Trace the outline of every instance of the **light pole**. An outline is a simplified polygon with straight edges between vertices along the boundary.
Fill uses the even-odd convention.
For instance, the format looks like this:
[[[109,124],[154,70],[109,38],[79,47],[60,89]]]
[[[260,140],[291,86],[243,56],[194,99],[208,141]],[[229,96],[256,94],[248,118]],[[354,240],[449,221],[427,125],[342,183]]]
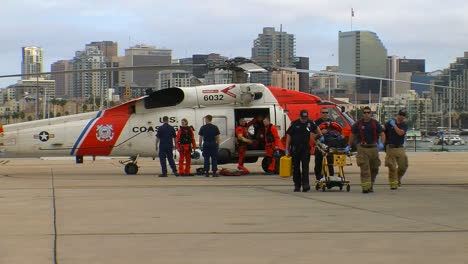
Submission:
[[[39,86],[39,63],[36,63],[36,74],[37,72],[36,79],[36,109],[35,120],[38,120],[39,118]]]

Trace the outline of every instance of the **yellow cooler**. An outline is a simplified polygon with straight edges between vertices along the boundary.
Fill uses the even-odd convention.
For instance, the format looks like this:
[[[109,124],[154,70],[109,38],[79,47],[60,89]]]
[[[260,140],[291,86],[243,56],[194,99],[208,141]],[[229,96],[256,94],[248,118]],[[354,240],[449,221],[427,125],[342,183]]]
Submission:
[[[280,170],[279,175],[282,177],[290,177],[292,174],[292,158],[289,156],[284,156],[280,158]]]

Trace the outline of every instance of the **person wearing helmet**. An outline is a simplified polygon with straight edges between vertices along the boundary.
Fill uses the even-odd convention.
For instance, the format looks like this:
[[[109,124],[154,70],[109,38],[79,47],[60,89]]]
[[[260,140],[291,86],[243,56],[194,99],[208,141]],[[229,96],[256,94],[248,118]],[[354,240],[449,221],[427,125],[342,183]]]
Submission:
[[[309,120],[307,110],[300,110],[300,118],[292,122],[286,133],[286,155],[289,155],[289,150],[291,153],[293,168],[294,193],[301,191],[301,185],[303,192],[307,192],[310,190],[309,177],[310,147],[310,139],[316,139],[317,136],[322,136],[320,131],[312,120]]]
[[[176,141],[176,147],[180,154],[179,161],[179,170],[180,176],[194,176],[190,173],[191,161],[191,156],[192,150],[196,149],[196,143],[194,135],[194,131],[193,127],[189,126],[187,119],[183,118],[181,121],[181,126],[177,132]]]

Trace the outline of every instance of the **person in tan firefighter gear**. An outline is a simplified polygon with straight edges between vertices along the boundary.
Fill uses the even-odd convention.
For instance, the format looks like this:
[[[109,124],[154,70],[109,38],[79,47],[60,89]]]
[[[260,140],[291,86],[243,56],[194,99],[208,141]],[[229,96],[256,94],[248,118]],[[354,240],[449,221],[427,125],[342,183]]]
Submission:
[[[244,167],[244,160],[246,153],[248,144],[252,144],[252,140],[249,139],[248,126],[247,128],[246,122],[244,118],[240,118],[242,119],[239,119],[239,125],[236,127],[235,132],[237,141],[238,155],[239,155],[238,160],[238,169],[243,171],[247,174],[250,173],[248,169]]]
[[[382,127],[378,121],[372,118],[372,113],[370,107],[365,106],[363,110],[363,118],[355,123],[354,124],[351,129],[351,134],[348,141],[348,145],[345,149],[348,153],[354,141],[357,146],[357,154],[356,158],[357,164],[360,168],[360,172],[362,191],[364,193],[374,192],[373,186],[381,164],[378,151],[384,149],[385,135]]]
[[[398,113],[396,118],[389,121],[385,124],[386,144],[386,150],[385,165],[389,170],[389,176],[390,188],[395,191],[401,184],[401,180],[406,171],[408,167],[408,158],[405,152],[404,145],[404,141],[408,125],[404,122],[406,117],[406,113],[404,110],[400,110]]]
[[[274,174],[276,169],[276,160],[273,156],[274,151],[278,150],[280,146],[280,140],[276,126],[274,126],[271,122],[269,117],[265,117],[263,120],[264,127],[265,131],[265,137],[264,135],[265,143],[265,153],[266,157],[270,159],[271,161],[268,167],[267,173],[272,174]]]

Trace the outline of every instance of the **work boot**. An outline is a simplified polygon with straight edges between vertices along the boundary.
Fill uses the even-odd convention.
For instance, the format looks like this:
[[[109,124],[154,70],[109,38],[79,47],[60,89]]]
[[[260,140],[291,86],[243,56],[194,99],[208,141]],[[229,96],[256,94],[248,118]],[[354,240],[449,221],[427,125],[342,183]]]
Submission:
[[[310,189],[310,185],[307,185],[303,186],[302,192],[306,192],[310,191],[311,187]]]
[[[362,193],[366,194],[370,192],[370,190],[362,190]]]
[[[167,177],[167,174],[165,173],[158,175],[158,177]]]
[[[295,186],[294,191],[295,192],[300,192],[301,190],[300,186]]]

